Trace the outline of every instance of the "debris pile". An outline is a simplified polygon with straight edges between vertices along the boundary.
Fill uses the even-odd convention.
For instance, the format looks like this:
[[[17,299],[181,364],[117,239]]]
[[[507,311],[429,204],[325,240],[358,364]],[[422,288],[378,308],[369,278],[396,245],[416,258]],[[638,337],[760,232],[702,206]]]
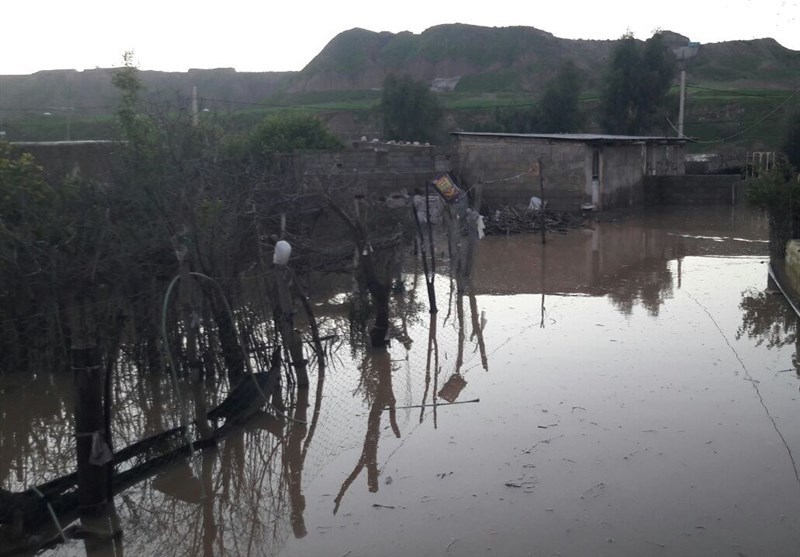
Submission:
[[[485,231],[486,235],[511,234],[540,231],[543,222],[548,232],[565,233],[570,229],[586,228],[587,219],[580,214],[545,211],[543,216],[540,210],[525,207],[501,206],[485,219]]]

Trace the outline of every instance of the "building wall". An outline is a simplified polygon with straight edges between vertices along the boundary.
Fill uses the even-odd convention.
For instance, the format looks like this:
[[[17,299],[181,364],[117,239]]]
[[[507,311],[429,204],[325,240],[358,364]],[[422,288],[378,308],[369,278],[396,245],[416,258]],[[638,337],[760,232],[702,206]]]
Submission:
[[[551,209],[561,211],[578,211],[586,196],[587,188],[587,176],[591,178],[591,156],[587,157],[587,147],[581,142],[558,142],[542,139],[485,136],[477,137],[457,136],[455,143],[456,160],[453,171],[463,187],[473,188],[479,181],[482,185],[483,202],[490,207],[494,206],[527,204],[532,196],[541,197],[540,177],[531,171],[532,166],[541,158],[544,180],[544,197]]]
[[[450,153],[435,146],[356,142],[354,149],[338,152],[306,152],[282,156],[282,166],[294,183],[314,187],[324,185],[320,180],[330,176],[337,176],[343,183],[361,188],[368,193],[382,196],[401,191],[413,192],[415,188],[424,188],[426,183],[442,172],[449,172],[451,163]],[[119,143],[107,141],[77,141],[63,142],[14,143],[18,149],[31,153],[45,171],[48,180],[55,185],[62,184],[67,177],[82,178],[102,182],[111,182],[113,178],[113,162]]]
[[[285,155],[283,163],[288,178],[296,184],[311,188],[324,186],[324,180],[338,180],[340,184],[358,188],[366,193],[380,197],[401,191],[412,192],[443,172],[452,172],[462,188],[469,189],[482,182],[484,206],[527,205],[533,196],[542,197],[539,177],[531,168],[541,158],[544,181],[544,198],[551,209],[559,211],[578,211],[584,203],[592,203],[593,155],[596,148],[600,154],[598,209],[609,209],[643,204],[645,200],[644,177],[661,178],[653,174],[681,175],[684,169],[682,148],[678,146],[650,145],[589,144],[579,141],[491,136],[458,136],[453,151],[429,145],[407,145],[361,141],[354,144],[354,148],[339,152],[309,152]],[[62,183],[66,177],[77,176],[103,182],[113,180],[112,165],[116,144],[109,142],[54,142],[16,145],[34,155],[53,183]],[[651,203],[670,203],[693,202],[695,196],[727,199],[724,186],[710,186],[708,180],[697,187],[696,182],[681,177],[661,182],[651,180],[647,201]]]
[[[645,169],[647,150],[644,145],[627,145],[619,146],[605,145],[601,148],[601,176],[600,180],[601,196],[601,203],[599,209],[605,209],[627,207],[644,203],[644,197],[643,180]]]
[[[450,171],[451,157],[449,153],[433,146],[358,142],[353,150],[337,152],[309,152],[286,155],[287,167],[294,177],[295,183],[303,183],[310,187],[327,178],[338,180],[341,184],[355,187],[370,195],[383,196],[402,191],[412,193],[417,188],[422,188],[439,174]]]
[[[685,174],[685,153],[682,145],[667,145],[651,144],[647,147],[648,151],[647,166],[646,173],[649,175],[681,175]]]
[[[527,204],[532,196],[541,197],[539,177],[528,171],[538,158],[542,160],[544,179],[544,198],[550,208],[559,211],[579,211],[584,204],[593,203],[593,153],[599,152],[598,197],[594,201],[597,209],[610,209],[644,204],[643,178],[647,174],[683,174],[683,148],[675,145],[608,143],[603,144],[579,141],[528,137],[481,136],[457,136],[455,144],[457,159],[454,169],[457,176],[469,188],[479,182],[483,183],[483,199],[490,205],[516,205]]]

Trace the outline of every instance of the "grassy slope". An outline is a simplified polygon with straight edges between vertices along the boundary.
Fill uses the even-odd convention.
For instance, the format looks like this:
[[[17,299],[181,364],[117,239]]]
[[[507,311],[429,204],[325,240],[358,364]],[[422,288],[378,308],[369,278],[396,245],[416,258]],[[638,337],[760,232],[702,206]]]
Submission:
[[[440,94],[440,100],[451,113],[451,120],[463,129],[496,107],[527,105],[535,102],[537,90],[564,57],[572,58],[585,73],[584,105],[591,114],[595,108],[605,58],[614,41],[564,41],[534,28],[490,28],[456,24],[437,26],[417,35],[408,32],[395,34],[355,29],[338,35],[303,71],[293,75],[275,75],[268,84],[258,76],[233,75],[237,82],[227,88],[216,73],[195,74],[191,80],[200,80],[201,95],[217,98],[209,104],[217,121],[239,130],[276,110],[289,109],[310,111],[326,115],[345,112],[356,113],[363,122],[373,117],[381,96],[377,88],[358,90],[287,92],[292,85],[322,74],[358,76],[361,72],[416,71],[436,72],[451,65],[467,71],[453,92]],[[800,106],[798,97],[771,113],[800,83],[800,52],[789,51],[770,39],[701,45],[698,55],[686,62],[689,86],[686,110],[686,134],[707,142],[731,137],[730,145],[748,149],[777,149],[781,130],[778,124],[789,110]],[[64,111],[52,110],[52,116],[44,117],[42,109],[24,115],[5,110],[1,119],[10,139],[65,139],[68,126],[71,139],[105,138],[114,137],[109,112],[101,113],[75,109],[67,116]],[[76,74],[61,76],[44,73],[24,91],[25,98],[42,106],[67,105],[64,95],[81,95]],[[166,75],[143,71],[156,87],[164,87]],[[234,101],[257,89],[270,92],[260,97],[248,97],[250,102]],[[107,85],[92,84],[96,91],[103,90],[103,104],[110,105]],[[714,149],[717,143],[690,144],[691,151]],[[673,92],[673,121],[677,120],[677,92]],[[99,79],[101,70],[83,73],[85,78]],[[59,90],[57,100],[45,95],[46,90]],[[180,80],[182,90],[188,86],[187,75]]]

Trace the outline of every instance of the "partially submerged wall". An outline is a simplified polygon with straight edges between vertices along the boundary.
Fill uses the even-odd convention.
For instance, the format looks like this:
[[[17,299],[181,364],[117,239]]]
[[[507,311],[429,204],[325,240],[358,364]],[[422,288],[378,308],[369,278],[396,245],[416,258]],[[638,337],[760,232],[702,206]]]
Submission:
[[[483,197],[489,205],[526,205],[532,196],[543,197],[551,209],[558,211],[577,211],[588,205],[601,210],[630,207],[643,204],[645,200],[643,179],[648,174],[681,175],[684,170],[682,145],[656,139],[621,136],[602,136],[587,134],[542,135],[486,134],[456,134],[457,163],[454,170],[457,175],[469,188],[479,182],[483,184]],[[539,176],[530,170],[540,158],[542,162],[544,181],[544,194],[540,192]]]
[[[705,205],[734,204],[744,201],[746,190],[746,182],[738,175],[684,175],[682,176],[648,176],[645,180],[645,196],[647,205]]]
[[[600,188],[602,200],[600,208],[623,208],[642,204],[644,200],[643,179],[645,167],[645,158],[647,153],[645,145],[635,145],[609,146],[601,146],[602,160],[602,167],[600,179]]]
[[[577,211],[585,200],[587,177],[586,146],[576,142],[567,143],[516,137],[482,136],[465,138],[459,137],[456,141],[456,163],[453,170],[462,187],[472,188],[479,182],[483,184],[483,202],[490,207],[506,205],[528,205],[530,198],[534,196],[541,197],[540,178],[532,169],[538,159],[542,160],[544,180],[544,198],[551,209],[561,211]]]

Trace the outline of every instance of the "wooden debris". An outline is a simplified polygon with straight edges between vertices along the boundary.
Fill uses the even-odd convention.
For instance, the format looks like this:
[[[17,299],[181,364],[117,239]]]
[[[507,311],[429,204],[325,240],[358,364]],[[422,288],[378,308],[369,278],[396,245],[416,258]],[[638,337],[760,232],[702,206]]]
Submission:
[[[586,228],[587,220],[582,215],[570,213],[561,213],[549,211],[544,211],[544,219],[540,210],[511,206],[501,206],[485,219],[485,231],[486,235],[511,234],[540,231],[543,223],[547,232],[564,233],[570,229]]]

